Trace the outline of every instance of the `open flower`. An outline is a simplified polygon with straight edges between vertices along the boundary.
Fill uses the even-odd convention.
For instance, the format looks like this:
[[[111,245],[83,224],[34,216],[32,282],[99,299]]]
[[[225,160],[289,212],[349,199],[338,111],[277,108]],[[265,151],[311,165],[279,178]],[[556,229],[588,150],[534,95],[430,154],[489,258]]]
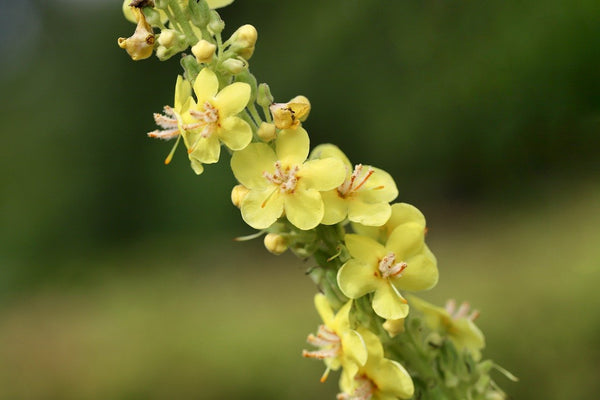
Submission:
[[[381,243],[385,243],[394,229],[403,224],[410,223],[415,223],[420,225],[425,233],[426,231],[426,221],[424,215],[415,207],[406,203],[396,203],[391,205],[391,215],[385,224],[378,226],[366,226],[365,224],[357,223],[352,223],[352,227],[355,232],[362,235],[370,237]]]
[[[175,89],[174,107],[165,106],[163,110],[163,114],[155,113],[154,118],[157,125],[162,128],[148,133],[149,137],[162,139],[165,140],[178,139],[165,161],[165,164],[169,164],[181,136],[181,129],[182,119],[181,115],[187,111],[190,105],[193,100],[191,96],[191,84],[180,75],[177,78]]]
[[[386,319],[400,319],[407,316],[409,308],[407,302],[400,294],[400,290],[416,291],[430,289],[437,283],[438,275],[436,259],[424,242],[424,232],[421,225],[414,223],[407,223],[399,226],[392,232],[385,246],[368,237],[355,234],[349,234],[345,236],[345,244],[352,258],[343,265],[338,272],[337,279],[339,287],[347,297],[355,299],[374,291],[372,306],[376,314]]]
[[[351,378],[355,375],[359,367],[364,365],[367,360],[367,350],[366,345],[360,334],[356,331],[350,328],[349,314],[353,301],[349,301],[335,314],[329,303],[324,295],[319,293],[315,296],[314,300],[315,306],[324,323],[320,325],[316,336],[311,334],[307,337],[307,342],[319,348],[319,350],[311,351],[303,350],[303,357],[322,359],[325,363],[327,368],[320,381],[325,382],[330,370],[337,370],[343,366],[343,374],[349,374]]]
[[[344,163],[346,170],[346,177],[343,183],[333,190],[322,193],[322,197],[325,205],[325,212],[322,223],[329,225],[339,223],[347,217],[350,221],[371,226],[379,226],[384,224],[389,218],[391,214],[391,208],[389,202],[395,199],[398,193],[394,179],[386,172],[377,168],[360,164],[353,166],[345,155],[337,146],[330,144],[325,144],[316,147],[311,154],[311,158],[315,159],[331,157],[336,158]]]
[[[481,357],[481,351],[485,346],[485,339],[483,334],[479,328],[474,324],[475,319],[479,316],[479,312],[475,311],[471,312],[469,304],[464,302],[457,310],[455,300],[448,300],[445,308],[438,307],[414,296],[409,297],[410,304],[423,313],[425,321],[430,328],[449,338],[454,344],[459,351],[467,350],[477,362]]]
[[[264,143],[252,143],[243,150],[235,152],[231,160],[231,166],[236,179],[249,190],[240,205],[242,216],[245,222],[256,229],[266,229],[285,213],[288,220],[299,229],[306,230],[314,228],[321,222],[324,212],[324,207],[320,192],[333,189],[343,182],[345,173],[343,165],[339,160],[331,158],[306,161],[309,149],[309,136],[303,128],[299,127],[294,130],[282,130],[275,142],[275,149]]]
[[[202,172],[202,164],[216,163],[220,155],[221,142],[232,150],[241,150],[249,144],[252,138],[252,130],[248,123],[237,116],[246,106],[250,98],[251,88],[247,83],[236,82],[227,86],[220,91],[218,78],[212,70],[205,68],[198,74],[193,87],[197,102],[191,103],[188,111],[184,117],[186,123],[182,126],[185,130],[183,137],[194,169],[198,173]]]
[[[385,358],[383,348],[379,339],[376,335],[364,328],[359,328],[358,331],[364,339],[367,349],[368,354],[367,363],[358,370],[354,376],[347,374],[342,374],[340,381],[340,387],[342,391],[337,397],[338,400],[383,400],[408,399],[412,397],[414,393],[414,385],[409,374],[401,364],[395,361]]]

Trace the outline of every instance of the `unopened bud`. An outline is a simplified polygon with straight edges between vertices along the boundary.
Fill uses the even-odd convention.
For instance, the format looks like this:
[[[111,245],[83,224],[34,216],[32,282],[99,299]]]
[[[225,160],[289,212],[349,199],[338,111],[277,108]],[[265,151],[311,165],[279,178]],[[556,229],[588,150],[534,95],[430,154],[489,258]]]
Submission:
[[[285,252],[288,248],[288,240],[284,236],[274,233],[270,233],[265,236],[264,240],[264,244],[267,250],[273,254],[279,255]]]
[[[247,66],[247,64],[243,61],[239,59],[235,59],[231,58],[226,60],[222,63],[223,68],[228,72],[234,75],[238,74],[244,70]]]
[[[160,34],[157,41],[158,41],[159,45],[166,47],[170,47],[174,44],[176,40],[177,32],[171,29],[163,29]]]
[[[268,142],[274,139],[276,135],[276,127],[273,123],[262,122],[258,129],[257,134],[263,141]]]
[[[287,104],[294,105],[295,113],[296,118],[303,122],[307,119],[311,109],[311,104],[307,97],[302,95],[298,95],[289,101]]]
[[[395,337],[398,334],[404,332],[405,329],[404,324],[405,319],[403,318],[401,319],[389,319],[385,321],[382,325],[383,327],[387,332],[391,338]]]
[[[208,27],[211,32],[215,34],[221,33],[224,29],[225,25],[224,21],[222,20],[217,12],[213,11],[211,11],[210,16],[210,22],[208,23]]]
[[[250,59],[253,54],[258,35],[255,27],[249,24],[246,24],[237,29],[234,33],[231,38],[231,49],[235,52],[241,57],[247,60]]]
[[[216,45],[213,44],[203,39],[199,41],[191,48],[191,50],[199,64],[200,63],[209,63],[212,59],[215,53],[216,49]]]
[[[245,186],[241,185],[237,185],[232,189],[231,196],[231,200],[234,205],[238,208],[240,208],[241,203],[248,193],[250,191]]]
[[[273,103],[274,99],[270,91],[268,84],[264,83],[258,84],[257,102],[260,106],[264,107],[268,107]]]
[[[131,7],[138,23],[134,34],[128,38],[118,38],[118,44],[121,48],[125,49],[130,56],[134,61],[145,59],[151,56],[154,47],[155,37],[152,28],[147,22],[142,12],[139,8]]]

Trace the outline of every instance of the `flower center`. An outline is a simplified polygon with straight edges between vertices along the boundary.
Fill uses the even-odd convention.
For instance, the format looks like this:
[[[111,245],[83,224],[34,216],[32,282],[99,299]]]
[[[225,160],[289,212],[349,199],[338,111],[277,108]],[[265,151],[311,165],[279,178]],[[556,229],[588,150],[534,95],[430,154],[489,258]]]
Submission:
[[[378,268],[383,278],[390,278],[401,276],[402,272],[407,268],[407,263],[402,261],[400,262],[396,262],[396,257],[394,253],[390,252],[384,257],[380,260]]]
[[[357,164],[354,169],[350,177],[345,180],[344,183],[337,188],[338,192],[342,197],[346,197],[357,191],[364,185],[374,172],[374,170],[369,167],[366,173],[361,178],[360,176],[363,170],[362,164]]]
[[[355,377],[355,380],[358,381],[358,385],[352,394],[342,393],[337,394],[337,400],[369,400],[372,398],[375,387],[374,383],[367,377],[363,375]]]
[[[336,333],[324,325],[320,325],[317,332],[317,335],[310,334],[307,339],[308,343],[319,348],[319,350],[311,351],[303,350],[302,354],[304,357],[321,359],[338,357],[341,351],[341,340]]]
[[[296,187],[297,183],[299,179],[297,175],[300,168],[296,165],[292,167],[283,167],[280,161],[275,161],[275,170],[272,174],[266,171],[263,172],[263,176],[270,182],[275,185],[278,186],[281,193],[293,193]]]
[[[199,135],[203,138],[207,138],[211,136],[214,132],[218,126],[219,116],[218,109],[208,102],[203,103],[203,111],[195,110],[190,110],[190,115],[195,118],[199,122],[192,124],[185,125],[185,129],[190,129],[203,128]]]

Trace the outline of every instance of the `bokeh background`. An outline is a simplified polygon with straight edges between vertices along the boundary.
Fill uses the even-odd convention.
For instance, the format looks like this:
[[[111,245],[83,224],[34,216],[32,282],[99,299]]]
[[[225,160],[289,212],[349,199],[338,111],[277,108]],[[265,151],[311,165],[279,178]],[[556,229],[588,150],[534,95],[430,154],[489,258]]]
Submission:
[[[194,176],[182,150],[167,168],[162,162],[171,144],[147,139],[144,133],[154,129],[152,114],[171,102],[179,60],[132,62],[116,44],[116,37],[130,35],[134,26],[122,18],[120,0],[25,0],[2,3],[0,14],[0,131],[3,145],[0,182],[0,399],[274,399],[335,398],[336,377],[320,385],[321,363],[299,357],[306,335],[319,324],[312,306],[313,287],[303,273],[311,263],[266,254],[260,240],[235,244],[231,239],[251,232],[228,199],[234,180],[226,164],[208,166],[201,177]],[[428,218],[430,246],[438,257],[441,279],[437,288],[423,296],[440,304],[450,297],[468,301],[482,312],[478,323],[486,334],[488,347],[485,353],[522,379],[516,385],[497,375],[497,381],[513,399],[596,399],[600,390],[600,186],[600,4],[595,0],[568,1],[340,0],[285,2],[239,0],[221,12],[229,35],[242,23],[253,23],[260,33],[251,68],[260,81],[268,81],[278,102],[304,93],[314,105],[306,126],[314,143],[335,142],[355,161],[390,170],[400,188],[399,200],[417,205]]]

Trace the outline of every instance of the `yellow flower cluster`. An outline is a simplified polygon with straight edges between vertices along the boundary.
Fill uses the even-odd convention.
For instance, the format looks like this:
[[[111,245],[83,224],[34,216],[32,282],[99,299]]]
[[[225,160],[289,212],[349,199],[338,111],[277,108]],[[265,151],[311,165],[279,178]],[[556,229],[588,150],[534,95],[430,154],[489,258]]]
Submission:
[[[426,290],[435,286],[438,280],[437,260],[425,242],[426,224],[424,216],[417,208],[405,203],[391,204],[399,194],[391,174],[374,166],[352,163],[337,146],[330,144],[317,145],[311,152],[309,135],[304,126],[311,109],[310,100],[299,95],[287,102],[276,104],[267,84],[259,84],[248,70],[248,61],[255,51],[257,32],[252,25],[242,25],[224,42],[221,35],[225,25],[214,9],[229,4],[233,0],[184,2],[180,0],[127,0],[123,10],[138,24],[132,37],[119,39],[119,43],[134,60],[148,58],[154,51],[161,60],[190,47],[192,54],[182,57],[183,74],[177,77],[173,106],[165,106],[163,112],[153,116],[160,129],[147,133],[149,137],[176,141],[164,163],[170,163],[178,144],[183,141],[193,172],[203,174],[205,165],[220,161],[222,146],[231,154],[230,167],[238,183],[232,190],[231,198],[245,222],[265,235],[264,245],[272,254],[280,254],[290,249],[303,258],[314,257],[319,272],[311,275],[323,293],[315,296],[315,306],[323,321],[316,333],[308,336],[308,341],[316,350],[304,350],[303,356],[323,360],[327,369],[320,380],[325,381],[330,371],[341,369],[339,400],[361,399],[386,400],[411,398],[417,391],[411,375],[420,377],[453,376],[435,373],[422,368],[434,368],[429,354],[415,338],[404,348],[410,306],[419,310],[429,332],[443,340],[426,340],[439,348],[445,346],[445,337],[454,345],[446,354],[455,350],[478,362],[484,343],[483,335],[473,323],[475,314],[466,315],[465,306],[456,311],[450,304],[445,311],[413,296],[406,300],[402,293]],[[489,380],[469,375],[464,381],[477,380],[479,393],[487,393]],[[437,365],[444,365],[447,360],[440,358]]]

